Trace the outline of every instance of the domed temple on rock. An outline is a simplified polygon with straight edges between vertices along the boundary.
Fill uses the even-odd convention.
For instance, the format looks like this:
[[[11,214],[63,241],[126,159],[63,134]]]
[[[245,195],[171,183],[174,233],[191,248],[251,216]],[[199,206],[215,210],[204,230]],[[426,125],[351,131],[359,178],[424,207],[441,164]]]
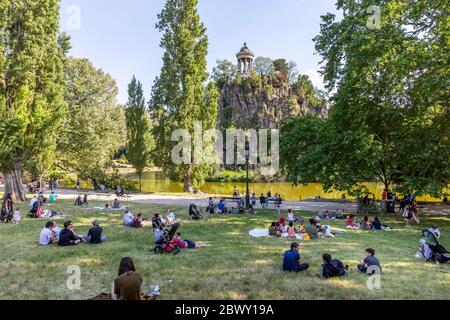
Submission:
[[[219,101],[219,109],[217,125],[219,129],[226,129],[230,127],[241,128],[266,129],[273,129],[278,128],[282,120],[287,117],[293,117],[308,113],[314,113],[325,118],[328,114],[329,108],[328,102],[324,102],[320,105],[314,105],[309,101],[294,92],[290,83],[286,80],[282,80],[276,72],[270,75],[262,77],[253,70],[253,63],[255,59],[255,55],[249,48],[245,42],[243,46],[236,55],[237,61],[237,77],[233,79],[229,79],[221,88],[221,93]]]

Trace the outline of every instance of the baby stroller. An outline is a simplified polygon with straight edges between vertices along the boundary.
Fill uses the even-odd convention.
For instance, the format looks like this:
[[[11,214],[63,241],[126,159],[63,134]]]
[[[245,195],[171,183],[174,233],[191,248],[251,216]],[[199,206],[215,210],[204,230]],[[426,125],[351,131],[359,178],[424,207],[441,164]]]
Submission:
[[[180,252],[180,248],[178,247],[177,242],[173,241],[173,238],[175,235],[180,226],[180,223],[175,223],[171,228],[170,230],[164,229],[162,232],[160,239],[156,242],[156,246],[154,249],[154,253],[156,254],[169,253],[174,252],[172,253],[176,254]]]
[[[199,211],[196,206],[197,205],[191,204],[189,210],[189,214],[192,218],[194,220],[200,220],[202,217],[201,213]]]
[[[450,259],[450,252],[441,245],[436,237],[434,233],[428,230],[422,230],[422,235],[425,237],[427,245],[429,246],[432,252],[432,253],[429,260],[436,263],[447,263]]]

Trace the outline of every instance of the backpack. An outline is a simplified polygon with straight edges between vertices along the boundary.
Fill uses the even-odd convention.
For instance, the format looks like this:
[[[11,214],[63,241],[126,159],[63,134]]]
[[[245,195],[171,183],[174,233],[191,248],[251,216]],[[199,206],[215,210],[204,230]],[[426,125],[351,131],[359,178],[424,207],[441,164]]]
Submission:
[[[347,272],[346,268],[343,263],[339,260],[337,259],[332,260],[332,263],[331,263],[335,270],[337,275],[341,276],[346,274]]]

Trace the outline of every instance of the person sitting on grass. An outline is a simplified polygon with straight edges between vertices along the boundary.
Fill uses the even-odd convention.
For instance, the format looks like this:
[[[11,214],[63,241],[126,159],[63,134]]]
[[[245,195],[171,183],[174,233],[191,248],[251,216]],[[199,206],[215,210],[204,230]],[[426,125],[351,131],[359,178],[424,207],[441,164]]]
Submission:
[[[219,213],[225,214],[226,212],[225,202],[224,199],[221,199],[217,206],[217,209]]]
[[[136,271],[135,266],[133,260],[129,257],[122,258],[119,266],[118,277],[114,281],[112,287],[112,296],[113,300],[117,300],[134,301],[141,300],[141,288],[143,281],[141,275]]]
[[[93,226],[88,232],[86,241],[91,244],[100,244],[106,241],[106,237],[102,236],[103,230],[100,226],[100,225],[99,221],[95,220],[94,220],[92,224]]]
[[[318,229],[316,225],[317,223],[316,219],[312,218],[309,220],[310,224],[310,225],[306,227],[306,232],[309,236],[310,239],[317,239],[319,238]]]
[[[371,230],[385,230],[389,229],[389,226],[382,224],[378,217],[375,217],[374,221],[373,221],[371,226]]]
[[[112,208],[111,204],[110,203],[106,203],[104,209],[105,210],[111,210]]]
[[[133,223],[135,218],[131,212],[131,210],[129,209],[127,209],[126,212],[123,217],[123,222],[125,226],[133,226]]]
[[[279,229],[278,224],[277,222],[272,222],[272,223],[269,227],[269,236],[280,237],[281,237],[281,233]]]
[[[377,269],[380,273],[382,269],[379,261],[375,256],[375,250],[371,248],[367,248],[365,252],[366,257],[365,258],[362,262],[362,263],[357,266],[358,270],[364,273],[370,274],[371,275],[375,273]]]
[[[189,248],[187,249],[204,248],[210,246],[204,242],[194,242],[190,240],[183,240],[181,237],[181,233],[179,232],[177,232],[173,239],[177,244],[180,249]]]
[[[122,207],[121,203],[119,202],[117,198],[112,202],[112,209],[121,209]]]
[[[83,205],[86,206],[88,205],[88,196],[86,193],[83,198]]]
[[[294,239],[296,238],[296,234],[294,226],[294,223],[293,222],[289,222],[289,227],[287,229],[288,236],[290,239]]]
[[[346,228],[349,229],[357,229],[359,228],[359,224],[354,221],[355,215],[351,214],[346,221]]]
[[[287,251],[284,253],[283,264],[283,271],[294,272],[298,273],[299,272],[307,270],[310,266],[306,263],[301,263],[301,258],[299,252],[299,244],[295,242],[291,244],[291,249]]]
[[[172,209],[168,209],[167,211],[166,220],[165,218],[167,226],[169,226],[173,225],[176,221],[176,217]]]
[[[369,219],[366,215],[363,219],[363,220],[360,225],[359,229],[362,230],[370,230],[371,228],[371,223],[370,225]]]
[[[59,246],[72,246],[77,245],[81,242],[82,242],[83,238],[77,235],[74,231],[73,226],[74,228],[72,221],[68,221],[64,223],[64,228],[60,233],[58,245],[59,243]]]
[[[248,208],[247,212],[249,215],[253,215],[255,214],[255,210],[253,205],[252,204],[249,206],[249,210]]]
[[[441,235],[440,229],[439,228],[436,224],[432,224],[430,230],[429,228],[429,232],[433,233],[437,240],[438,239],[439,239]]]
[[[143,224],[142,213],[139,213],[134,219],[132,225],[131,225],[133,228],[137,228],[138,229],[143,227]]]
[[[45,225],[45,227],[41,230],[39,240],[39,244],[43,246],[46,246],[51,244],[58,243],[57,237],[55,231],[54,232],[55,222],[53,221],[48,221]]]
[[[334,277],[339,277],[347,275],[348,267],[349,266],[344,266],[344,265],[340,260],[336,259],[332,259],[331,255],[327,253],[323,255],[322,276],[323,278],[328,279]]]

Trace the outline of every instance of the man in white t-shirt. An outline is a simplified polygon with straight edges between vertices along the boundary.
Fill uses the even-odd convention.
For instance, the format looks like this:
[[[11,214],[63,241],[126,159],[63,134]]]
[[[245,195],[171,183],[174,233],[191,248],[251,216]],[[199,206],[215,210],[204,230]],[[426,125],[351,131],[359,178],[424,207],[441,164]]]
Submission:
[[[128,226],[131,226],[133,223],[135,218],[134,217],[130,210],[127,210],[124,216],[123,215],[124,225]]]
[[[40,235],[39,244],[43,246],[49,245],[57,242],[56,234],[53,230],[54,226],[55,225],[53,221],[50,221],[46,223],[45,228],[42,229]]]
[[[30,206],[33,207],[34,203],[38,201],[36,196],[32,198],[29,203]]]

